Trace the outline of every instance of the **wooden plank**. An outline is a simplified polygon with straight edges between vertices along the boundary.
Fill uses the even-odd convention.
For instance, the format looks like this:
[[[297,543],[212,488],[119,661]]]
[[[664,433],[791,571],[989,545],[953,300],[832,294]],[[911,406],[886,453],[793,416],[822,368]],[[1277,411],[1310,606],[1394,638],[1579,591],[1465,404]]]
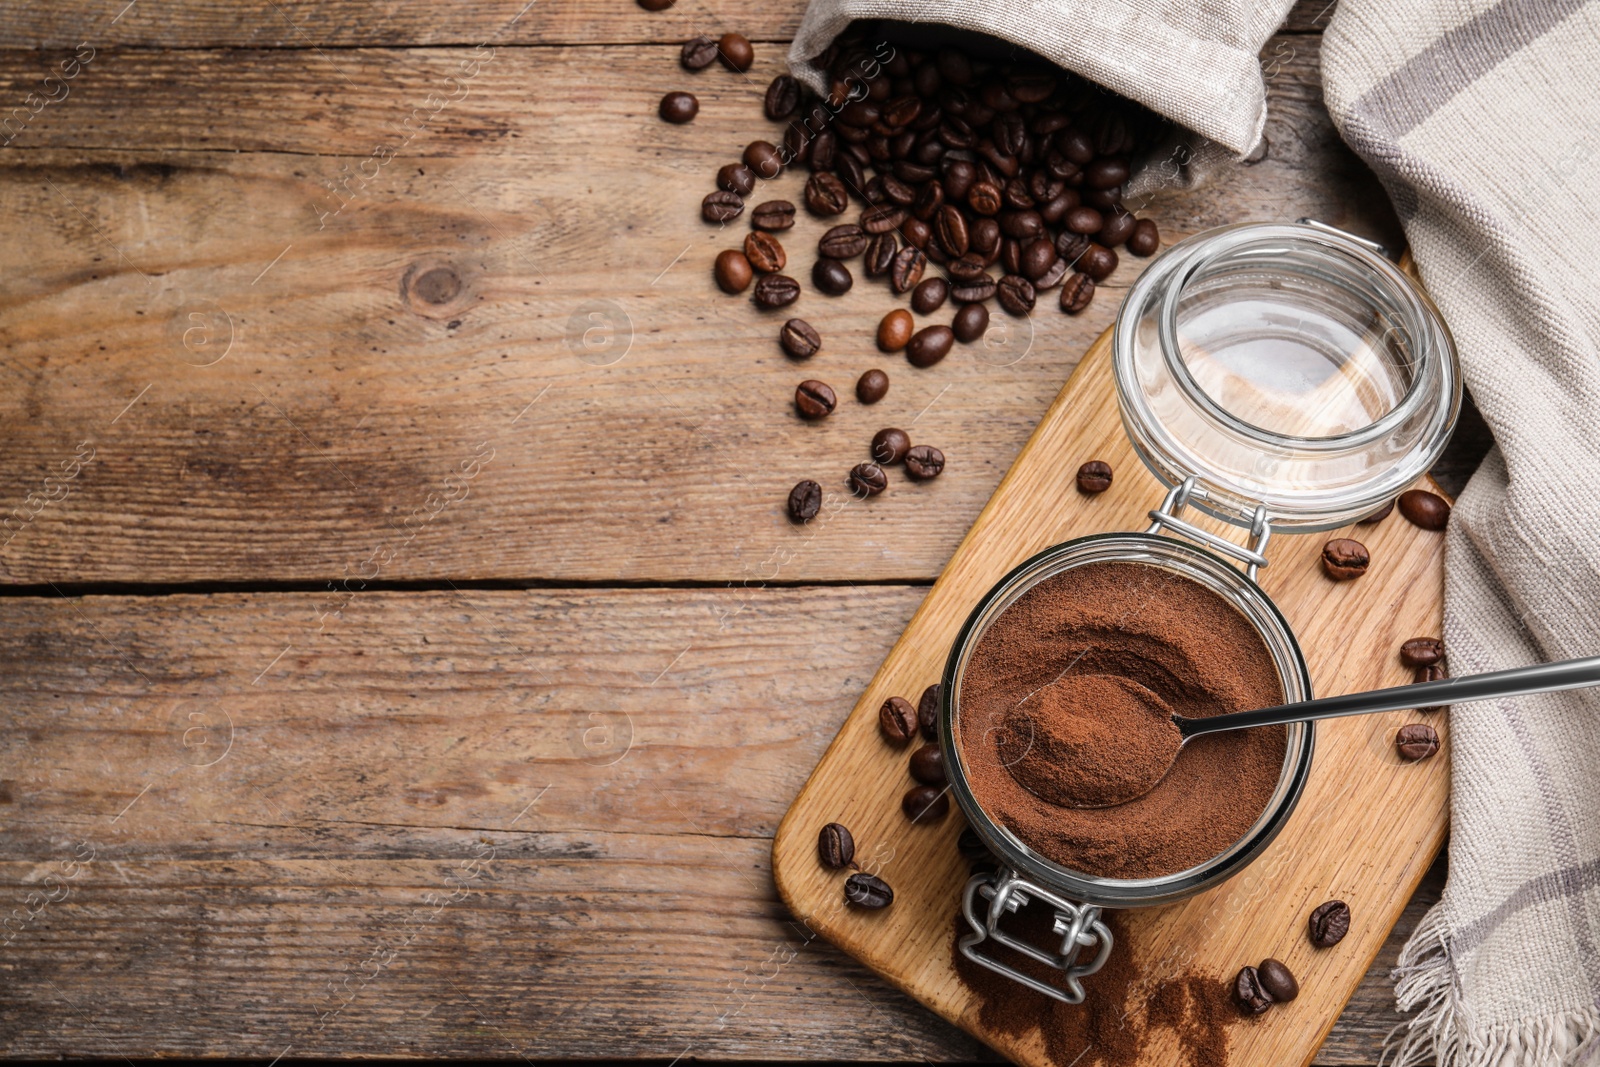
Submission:
[[[660,89],[685,83],[665,47],[505,52],[479,72],[470,94],[341,204],[322,184],[361,170],[363,157],[459,66],[463,51],[339,52],[351,89],[314,52],[108,53],[96,59],[63,105],[44,110],[0,162],[0,196],[15,207],[0,220],[0,518],[20,508],[0,549],[0,578],[9,583],[406,580],[442,578],[771,581],[773,552],[790,552],[781,579],[930,580],[948,556],[1086,345],[1106,324],[1140,264],[1124,264],[1081,319],[1047,308],[1019,323],[996,311],[997,332],[925,372],[875,352],[869,338],[891,299],[866,278],[842,299],[805,295],[796,309],[824,331],[826,349],[802,369],[775,347],[779,318],[714,292],[708,269],[715,252],[739,239],[700,222],[697,205],[716,167],[770,125],[759,117],[759,84],[706,78],[702,115],[689,129],[664,126],[651,111]],[[1166,196],[1153,210],[1170,237],[1237,220],[1313,215],[1392,239],[1388,210],[1371,177],[1337,140],[1319,103],[1315,38],[1294,37],[1274,80],[1269,156],[1204,190]],[[790,528],[781,504],[794,481],[813,476],[836,492],[878,427],[914,423],[915,436],[942,446],[951,463],[941,480],[847,508],[813,537]],[[891,395],[872,410],[849,401],[822,425],[801,424],[789,403],[797,380],[816,375],[841,389],[874,364],[891,370]],[[414,280],[438,266],[454,270],[462,290],[440,304],[419,297]],[[798,276],[807,273],[822,221],[805,217],[787,240]],[[468,489],[435,512],[442,480],[489,453]],[[34,77],[34,56],[0,54],[13,86]],[[63,471],[82,445],[94,455],[64,487],[42,481]],[[797,199],[800,175],[777,181],[772,192]]]
[[[796,916],[918,1000],[1028,1067],[1062,1067],[1091,1046],[1049,1050],[1038,1028],[1018,1034],[995,1030],[980,1017],[978,1000],[952,965],[952,924],[969,871],[955,844],[963,820],[952,817],[935,826],[912,826],[900,812],[900,797],[913,782],[905,772],[905,753],[883,744],[877,710],[893,694],[913,698],[939,677],[955,635],[980,597],[1016,564],[1049,545],[1091,533],[1143,528],[1163,491],[1132,454],[1115,405],[1107,336],[1090,350],[863,695],[780,827],[774,846],[774,878]],[[1106,993],[1137,1021],[1157,983],[1195,972],[1223,982],[1240,967],[1269,955],[1283,959],[1302,981],[1295,1004],[1229,1031],[1231,1063],[1310,1064],[1445,839],[1449,807],[1448,736],[1438,758],[1408,765],[1393,752],[1392,734],[1419,713],[1401,712],[1318,723],[1315,763],[1299,805],[1277,838],[1257,860],[1227,882],[1178,904],[1122,912],[1123,937],[1114,950],[1136,961],[1132,986]],[[1395,517],[1357,534],[1372,550],[1375,567],[1362,581],[1334,584],[1323,575],[1318,559],[1325,536],[1279,536],[1260,580],[1298,636],[1318,695],[1377,689],[1411,680],[1394,652],[1408,636],[1441,632],[1444,539]],[[832,820],[852,828],[863,864],[886,877],[897,893],[884,912],[864,912],[841,904],[842,876],[817,862],[817,829]],[[1318,903],[1334,897],[1348,901],[1356,917],[1349,935],[1334,951],[1318,951],[1304,937],[1305,918]],[[1087,498],[1072,487],[1079,462],[1103,458],[1118,474],[1109,492]],[[1171,1029],[1150,1029],[1144,1056],[1147,1062],[1178,1062],[1185,1057]]]

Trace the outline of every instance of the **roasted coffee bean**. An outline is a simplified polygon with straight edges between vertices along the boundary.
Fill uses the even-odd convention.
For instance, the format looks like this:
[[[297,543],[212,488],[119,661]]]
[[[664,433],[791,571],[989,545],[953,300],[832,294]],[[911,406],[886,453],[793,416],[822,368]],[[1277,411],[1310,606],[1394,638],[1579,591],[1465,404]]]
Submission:
[[[1090,243],[1088,247],[1077,259],[1076,266],[1079,271],[1097,282],[1102,281],[1114,271],[1118,264],[1118,256],[1114,251],[1096,243]]]
[[[999,260],[1003,275],[1021,275],[1021,243],[1016,239],[1007,235],[1002,242]]]
[[[680,63],[686,70],[697,71],[706,68],[717,59],[717,41],[707,35],[700,35],[684,42],[680,55]]]
[[[884,193],[887,201],[909,209],[916,201],[917,193],[912,187],[892,174],[882,176]]]
[[[1104,227],[1100,230],[1096,238],[1099,243],[1112,248],[1123,244],[1130,238],[1136,227],[1137,221],[1134,216],[1124,210],[1114,209],[1106,214]]]
[[[1076,265],[1077,261],[1086,253],[1092,243],[1087,236],[1073,233],[1069,231],[1064,231],[1057,236],[1056,246],[1059,257],[1071,264]]]
[[[1415,668],[1438,664],[1443,658],[1443,644],[1441,639],[1433,637],[1418,637],[1403,641],[1399,651],[1400,660],[1406,666]]]
[[[964,343],[970,343],[982,337],[988,328],[989,314],[987,307],[982,303],[969,303],[959,309],[954,318],[952,328],[954,337]]]
[[[1395,743],[1398,754],[1403,760],[1415,762],[1433,756],[1439,748],[1439,738],[1434,728],[1430,725],[1418,723],[1402,726],[1395,736]]]
[[[865,269],[868,275],[875,277],[882,276],[888,273],[899,250],[897,238],[892,231],[871,236],[864,254]]]
[[[881,118],[881,108],[869,99],[857,99],[845,105],[839,112],[838,119],[844,126],[862,129],[869,129]]]
[[[780,242],[768,233],[754,230],[746,236],[744,244],[745,255],[751,267],[761,273],[774,273],[782,270],[786,264],[786,254]]]
[[[672,124],[684,124],[693,120],[698,112],[698,101],[693,94],[681,91],[673,91],[664,95],[658,106],[658,114],[665,121]]]
[[[897,129],[911,125],[921,114],[923,103],[915,95],[905,94],[892,99],[884,106],[880,121],[886,126]]]
[[[1091,207],[1081,206],[1069,210],[1064,217],[1063,223],[1067,230],[1078,234],[1090,235],[1098,233],[1104,227],[1104,217],[1101,212]]]
[[[1375,511],[1358,521],[1358,525],[1374,525],[1380,522],[1388,516],[1394,509],[1394,501],[1391,500]]]
[[[1294,1000],[1298,994],[1298,984],[1292,973],[1282,962],[1274,958],[1266,958],[1256,968],[1260,987],[1275,1003],[1284,1003]]]
[[[954,283],[961,283],[975,281],[991,280],[981,259],[973,255],[967,255],[953,260],[947,265],[947,270]]]
[[[723,34],[718,43],[718,55],[724,65],[735,72],[746,72],[754,62],[754,51],[750,41],[741,34],[730,32]]]
[[[1257,968],[1245,966],[1238,974],[1233,987],[1233,999],[1241,1011],[1248,1015],[1258,1015],[1268,1010],[1273,1004],[1272,998],[1261,985]]]
[[[863,164],[845,149],[850,145],[845,145],[840,150],[835,161],[834,170],[837,175],[853,193],[864,198],[867,181]]]
[[[822,498],[820,484],[808,478],[797,483],[790,491],[787,504],[789,514],[792,520],[798,522],[807,522],[819,513]]]
[[[853,278],[847,267],[840,261],[825,257],[819,257],[814,264],[812,274],[813,285],[820,291],[829,295],[840,295],[849,291],[853,284]]]
[[[819,240],[818,251],[820,255],[841,260],[853,258],[862,254],[867,248],[869,239],[859,226],[852,224],[842,224],[829,229]]]
[[[863,873],[858,873],[850,876],[845,882],[844,893],[847,903],[859,907],[870,909],[882,909],[892,904],[894,897],[893,891],[889,884],[879,877]]]
[[[1032,281],[1042,278],[1059,260],[1052,240],[1040,237],[1030,241],[1022,250],[1020,264],[1022,275]]]
[[[912,213],[915,218],[927,222],[932,222],[937,214],[941,211],[944,201],[944,193],[942,183],[930,181],[923,185],[912,205]]]
[[[824,172],[816,172],[809,177],[804,187],[803,198],[808,210],[817,215],[824,217],[837,216],[847,210],[850,202],[849,195],[843,183],[833,174]]]
[[[934,277],[924,279],[913,290],[911,301],[913,309],[920,314],[931,314],[942,307],[948,297],[949,285],[943,278]]]
[[[774,200],[760,203],[752,210],[751,225],[757,229],[774,232],[790,229],[794,226],[796,210],[794,204],[786,200]]]
[[[653,12],[665,10],[671,7],[675,4],[676,0],[638,0],[638,4],[642,9]]]
[[[905,208],[889,203],[880,203],[867,208],[861,215],[860,223],[863,230],[871,234],[883,234],[897,229],[909,216]]]
[[[788,156],[787,164],[803,163],[808,160],[812,141],[811,131],[802,122],[791,122],[785,129],[783,140],[783,148]]]
[[[741,293],[750,285],[753,275],[752,265],[745,254],[735,249],[727,249],[717,255],[714,265],[714,277],[719,287],[725,292],[731,294]]]
[[[1003,208],[1003,195],[999,186],[989,181],[980,181],[972,186],[967,195],[967,201],[972,210],[983,216],[994,216]]]
[[[880,707],[879,716],[880,731],[887,740],[896,745],[906,745],[916,736],[918,727],[915,710],[909,702],[902,697],[894,696],[885,701]]]
[[[1130,168],[1127,160],[1119,157],[1106,157],[1094,160],[1084,169],[1084,182],[1089,188],[1103,190],[1122,185],[1130,176]]]
[[[993,862],[994,857],[977,833],[969,827],[963,829],[958,837],[957,848],[960,855],[970,863],[977,862]]]
[[[887,486],[887,477],[880,467],[875,464],[863,462],[852,468],[848,478],[853,492],[857,495],[863,497],[875,496],[883,492]]]
[[[892,262],[889,273],[891,289],[895,294],[902,294],[911,290],[921,281],[927,261],[926,254],[918,248],[909,245],[900,249]]]
[[[1047,223],[1053,226],[1059,225],[1069,211],[1079,206],[1080,201],[1078,193],[1074,189],[1068,188],[1040,206],[1039,211],[1041,218]]]
[[[785,323],[780,332],[779,338],[781,346],[788,355],[797,359],[807,359],[818,351],[823,343],[821,337],[816,329],[803,319],[793,318]]]
[[[1413,683],[1423,683],[1443,680],[1448,676],[1444,668],[1441,664],[1436,663],[1428,665],[1415,667],[1413,678]],[[1427,706],[1419,706],[1416,710],[1421,713],[1433,713],[1447,710],[1448,705],[1429,705]]]
[[[924,481],[936,478],[942,473],[945,465],[945,457],[940,449],[928,445],[915,445],[905,454],[905,462],[907,473],[913,480]]]
[[[1069,128],[1059,133],[1056,138],[1056,149],[1064,155],[1067,159],[1081,167],[1090,163],[1095,155],[1094,141],[1086,131],[1076,128]]]
[[[1121,202],[1121,188],[1117,187],[1102,190],[1085,187],[1080,193],[1082,204],[1107,212],[1115,209]]]
[[[1370,556],[1366,547],[1360,542],[1346,538],[1336,538],[1326,542],[1321,557],[1324,572],[1335,581],[1345,581],[1358,578],[1366,572],[1370,564]]]
[[[964,201],[977,179],[977,168],[968,160],[947,155],[943,162],[942,184],[945,200],[952,204]],[[942,127],[939,138],[947,143]],[[960,119],[952,119],[953,123]]]
[[[910,439],[906,432],[897,428],[886,428],[881,430],[873,437],[870,450],[874,462],[884,466],[893,465],[902,461],[911,449]]]
[[[802,417],[811,420],[821,419],[832,413],[837,405],[837,398],[833,389],[824,382],[808,379],[800,383],[795,392],[795,403],[797,410]]]
[[[781,274],[764,275],[756,282],[754,292],[754,302],[761,308],[770,310],[790,306],[800,297],[800,283],[791,277]]]
[[[1002,308],[1014,316],[1026,316],[1034,307],[1036,296],[1033,286],[1027,279],[1019,275],[1009,274],[1002,277],[997,284],[997,297]]]
[[[1451,507],[1442,497],[1424,490],[1410,490],[1401,494],[1396,503],[1403,517],[1420,528],[1436,531],[1445,529],[1450,515]]]
[[[916,781],[928,786],[943,787],[947,781],[944,766],[942,750],[936,742],[930,742],[918,748],[912,755],[909,762],[909,772]]]
[[[741,198],[749,195],[755,187],[756,179],[754,172],[742,163],[725,164],[718,172],[716,183],[719,189],[736,194]]]
[[[937,724],[941,691],[941,685],[936,683],[925,688],[918,704],[918,719],[921,736],[930,741],[937,739]]]
[[[1056,257],[1051,265],[1038,277],[1033,280],[1036,293],[1041,293],[1055,288],[1061,285],[1069,272],[1069,267],[1065,262]]]
[[[1025,242],[1044,233],[1044,223],[1038,212],[1029,210],[1027,211],[1008,211],[1001,214],[998,220],[1005,235],[1020,242]]]
[[[828,823],[819,831],[818,848],[819,858],[823,865],[832,869],[842,869],[852,865],[855,853],[855,843],[849,830],[840,823]]]
[[[944,789],[929,785],[912,787],[902,798],[902,809],[907,818],[914,822],[929,824],[935,823],[943,819],[949,810],[949,802],[947,793]]]
[[[818,173],[829,172],[834,168],[837,157],[837,136],[831,128],[824,128],[813,137],[807,162],[812,170]]]
[[[907,219],[900,228],[900,232],[906,243],[917,248],[926,250],[930,244],[932,232],[928,224],[916,218],[912,217]]]
[[[1113,478],[1113,471],[1109,464],[1099,460],[1090,460],[1081,465],[1076,476],[1077,487],[1083,493],[1092,495],[1104,492],[1110,488]]]
[[[991,276],[984,274],[977,279],[970,281],[953,281],[951,287],[951,297],[956,303],[971,304],[979,304],[993,297],[996,292],[996,283]]]
[[[948,355],[954,340],[954,335],[950,327],[939,325],[926,326],[914,334],[906,346],[906,352],[909,362],[916,367],[923,368],[930,367],[938,363]]]
[[[1153,220],[1146,218],[1137,220],[1134,228],[1126,243],[1127,250],[1136,256],[1145,257],[1153,255],[1159,248],[1160,244],[1158,226]]]
[[[776,146],[766,140],[756,140],[747,145],[742,155],[742,162],[753,170],[758,177],[765,179],[775,179],[783,168],[782,155]]]
[[[999,252],[1002,236],[998,221],[992,218],[980,218],[971,222],[969,226],[969,251],[987,263],[992,263]]]
[[[1349,931],[1351,919],[1351,911],[1347,904],[1340,900],[1330,900],[1320,905],[1311,913],[1308,923],[1309,938],[1315,946],[1323,948],[1331,947],[1339,943]]]
[[[779,74],[768,86],[764,99],[764,109],[767,119],[782,122],[787,119],[799,109],[801,97],[801,88],[799,82],[789,74]]]
[[[895,352],[904,349],[915,330],[912,314],[901,307],[887,313],[880,322],[876,336],[878,348],[884,352]]]
[[[742,214],[744,207],[743,198],[738,194],[724,190],[717,190],[706,195],[702,202],[702,216],[707,221],[719,223],[730,221]]]
[[[880,369],[870,369],[861,375],[856,386],[857,400],[863,404],[875,404],[885,396],[889,387],[889,379],[886,373]]]

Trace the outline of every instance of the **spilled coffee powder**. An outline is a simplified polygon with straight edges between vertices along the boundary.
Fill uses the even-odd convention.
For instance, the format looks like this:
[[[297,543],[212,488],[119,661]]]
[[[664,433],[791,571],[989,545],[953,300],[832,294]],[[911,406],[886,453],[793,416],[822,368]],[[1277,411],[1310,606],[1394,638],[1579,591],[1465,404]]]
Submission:
[[[1083,565],[1047,579],[1023,594],[988,627],[967,664],[960,695],[959,742],[970,786],[980,806],[1030,848],[1064,867],[1095,876],[1128,879],[1162,876],[1190,868],[1226,850],[1253,826],[1276,788],[1288,743],[1283,726],[1204,735],[1184,746],[1170,769],[1147,794],[1109,808],[1079,808],[1070,802],[1130,776],[1120,761],[1149,759],[1170,741],[1159,718],[1172,713],[1200,717],[1282,703],[1283,694],[1270,653],[1251,623],[1227,602],[1198,583],[1159,568],[1132,562]],[[1097,707],[1120,723],[1147,722],[1150,731],[1135,729],[1088,730],[1081,719]]]

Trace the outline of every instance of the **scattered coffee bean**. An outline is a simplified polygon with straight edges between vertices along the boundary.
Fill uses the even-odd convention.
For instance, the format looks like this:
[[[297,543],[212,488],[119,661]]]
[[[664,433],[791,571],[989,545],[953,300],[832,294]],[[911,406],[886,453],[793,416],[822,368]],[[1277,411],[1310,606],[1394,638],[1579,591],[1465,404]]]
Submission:
[[[952,282],[950,295],[954,301],[965,304],[980,303],[994,297],[996,292],[996,285],[992,277],[985,273],[978,278]]]
[[[936,683],[926,688],[920,698],[917,709],[919,726],[922,736],[929,741],[937,739],[937,725],[941,688],[940,684]]]
[[[750,41],[741,34],[730,32],[724,34],[718,43],[718,54],[723,64],[731,70],[742,73],[750,68],[754,60],[754,52]]]
[[[855,465],[849,473],[849,482],[854,493],[859,496],[866,497],[875,496],[883,492],[887,486],[887,478],[881,468],[875,464],[866,462]]]
[[[912,245],[907,245],[895,255],[889,271],[891,290],[897,294],[903,294],[911,290],[921,281],[927,260],[926,253]]]
[[[912,365],[921,368],[931,367],[941,361],[949,352],[954,342],[954,334],[950,327],[939,325],[931,325],[917,331],[911,338],[906,347],[906,354]]]
[[[1241,1011],[1248,1015],[1258,1015],[1268,1010],[1272,1005],[1272,998],[1261,986],[1257,968],[1246,966],[1240,970],[1236,978],[1233,989],[1233,1000]]]
[[[767,273],[775,273],[782,270],[786,264],[786,254],[780,242],[768,233],[760,231],[754,231],[746,235],[744,243],[744,253],[751,267],[758,272]]]
[[[870,236],[864,254],[865,269],[869,276],[879,277],[889,273],[893,265],[894,259],[898,252],[898,242],[894,233],[889,232]]]
[[[1397,502],[1400,512],[1408,521],[1421,528],[1434,531],[1445,529],[1450,515],[1451,507],[1442,497],[1424,490],[1410,490],[1401,494]]]
[[[1077,259],[1076,266],[1078,270],[1096,282],[1102,281],[1114,271],[1118,264],[1117,253],[1097,243],[1091,243],[1088,247]]]
[[[767,119],[774,121],[785,121],[799,109],[801,98],[801,88],[799,82],[789,74],[779,74],[768,86],[764,99],[764,109]]]
[[[945,458],[941,450],[929,445],[915,445],[905,454],[905,462],[908,475],[914,480],[921,481],[934,479],[942,473],[945,465]]]
[[[692,71],[700,71],[717,60],[717,41],[707,35],[700,35],[684,42],[680,56],[681,66]]]
[[[1066,229],[1072,232],[1087,235],[1097,234],[1104,226],[1104,218],[1100,212],[1092,207],[1081,206],[1068,211],[1063,221]]]
[[[752,210],[751,225],[759,230],[774,232],[786,230],[793,227],[795,220],[795,207],[791,202],[784,200],[772,200],[758,205]]]
[[[1108,490],[1112,484],[1113,472],[1109,464],[1099,460],[1091,460],[1081,465],[1076,476],[1076,483],[1079,490],[1086,494],[1097,494]]]
[[[911,301],[913,309],[919,314],[928,315],[940,309],[947,299],[949,288],[948,284],[943,278],[933,277],[924,279],[913,290]]]
[[[819,333],[807,321],[797,318],[792,318],[785,323],[779,334],[780,345],[789,356],[798,359],[806,359],[813,355],[820,349],[822,341]]]
[[[1126,241],[1126,249],[1134,255],[1141,257],[1149,257],[1159,249],[1160,243],[1158,227],[1153,220],[1146,218],[1137,220],[1133,231]]]
[[[855,852],[855,843],[849,830],[840,823],[828,823],[819,831],[818,848],[819,859],[825,867],[835,869],[842,869],[852,864]]]
[[[894,465],[904,460],[911,447],[910,439],[906,432],[897,428],[886,428],[879,431],[873,438],[870,450],[873,460],[880,465]]]
[[[1438,751],[1439,739],[1436,731],[1431,725],[1417,723],[1404,726],[1397,732],[1395,739],[1396,748],[1401,758],[1407,761],[1418,761],[1432,756]]]
[[[800,415],[809,420],[821,419],[832,413],[837,405],[837,399],[834,390],[825,383],[817,380],[804,380],[797,386],[795,394],[795,405]]]
[[[1075,273],[1063,283],[1059,299],[1062,310],[1071,315],[1078,315],[1090,305],[1095,293],[1095,282],[1083,273]]]
[[[803,191],[803,198],[809,211],[819,216],[826,217],[837,216],[848,209],[850,202],[848,192],[842,182],[832,173],[820,171],[809,176]]]
[[[1391,500],[1375,511],[1358,521],[1358,525],[1373,525],[1378,523],[1387,518],[1394,508],[1394,501]]]
[[[693,120],[698,112],[698,101],[693,94],[682,91],[672,91],[663,96],[658,107],[659,116],[666,122],[674,124],[684,124]]]
[[[880,731],[887,740],[896,745],[903,745],[910,742],[916,735],[918,727],[916,712],[905,698],[896,696],[890,698],[880,707],[879,718]]]
[[[1351,920],[1351,911],[1347,904],[1340,900],[1330,900],[1318,906],[1309,917],[1308,930],[1310,939],[1315,946],[1323,948],[1331,947],[1339,943],[1348,933]]]
[[[793,304],[800,296],[800,284],[794,279],[784,274],[769,274],[761,277],[755,284],[754,301],[762,309],[777,309]]]
[[[751,169],[759,178],[770,179],[776,178],[783,168],[782,156],[776,146],[766,140],[756,140],[747,145],[742,155],[742,162]]]
[[[921,785],[908,790],[902,799],[902,809],[907,818],[914,822],[929,824],[943,820],[949,809],[949,802],[947,793],[944,789],[929,785]]]
[[[879,349],[884,352],[895,352],[905,348],[915,330],[914,321],[911,313],[900,307],[887,313],[878,326],[876,338]]]
[[[928,786],[943,787],[946,783],[946,778],[942,750],[935,741],[920,746],[910,757],[909,772],[916,781]]]
[[[852,224],[842,224],[829,229],[819,241],[818,250],[820,255],[841,260],[849,259],[863,254],[867,248],[869,239],[859,226]]]
[[[1370,555],[1363,543],[1347,538],[1337,538],[1326,542],[1321,555],[1323,568],[1328,577],[1336,581],[1346,581],[1358,578],[1366,572],[1370,564]]]
[[[716,183],[719,189],[736,194],[742,198],[749,195],[754,189],[756,178],[753,171],[742,163],[729,163],[719,169]]]
[[[892,904],[894,897],[893,891],[887,882],[876,876],[863,873],[858,873],[850,876],[845,883],[844,892],[847,903],[863,908],[880,909]]]
[[[1036,296],[1032,283],[1020,275],[1008,274],[1001,278],[997,285],[997,297],[1002,308],[1012,315],[1020,317],[1025,316],[1033,309]]]
[[[1429,637],[1419,637],[1406,640],[1400,647],[1399,656],[1402,663],[1409,667],[1423,667],[1438,664],[1443,657],[1443,643],[1439,638]]]
[[[1414,683],[1423,683],[1443,680],[1448,676],[1442,664],[1436,663],[1415,668],[1413,679]],[[1421,713],[1432,713],[1445,711],[1448,705],[1430,705],[1428,706],[1419,706],[1416,710]]]
[[[728,249],[719,253],[714,262],[714,277],[719,287],[725,292],[731,294],[741,293],[749,286],[753,276],[752,266],[745,254],[735,249]]]
[[[983,336],[989,326],[989,311],[983,303],[970,303],[963,306],[955,315],[952,326],[953,336],[964,343],[969,343],[975,341]]]
[[[806,479],[797,483],[790,491],[787,503],[789,515],[796,522],[807,522],[819,513],[822,497],[820,484],[812,480]]]
[[[1278,1003],[1286,1003],[1294,1000],[1298,994],[1298,984],[1292,972],[1280,961],[1274,958],[1266,958],[1256,968],[1259,985],[1272,1001]]]
[[[725,190],[718,190],[706,195],[702,202],[702,216],[708,222],[724,223],[737,217],[744,211],[744,200],[739,194]]]
[[[1047,238],[1039,237],[1029,242],[1022,250],[1019,262],[1021,274],[1032,282],[1044,277],[1059,261],[1053,242]]]
[[[1128,241],[1136,228],[1137,220],[1127,211],[1114,210],[1106,215],[1105,224],[1096,236],[1097,243],[1113,248]]]
[[[889,387],[889,379],[887,373],[879,369],[870,369],[861,375],[856,386],[857,400],[863,404],[875,404],[885,396]]]
[[[676,0],[638,0],[638,5],[645,10],[655,12],[665,10],[673,6]]]
[[[847,267],[840,261],[822,256],[816,260],[813,267],[812,278],[813,285],[822,293],[830,295],[840,295],[850,290],[853,284],[853,278]]]

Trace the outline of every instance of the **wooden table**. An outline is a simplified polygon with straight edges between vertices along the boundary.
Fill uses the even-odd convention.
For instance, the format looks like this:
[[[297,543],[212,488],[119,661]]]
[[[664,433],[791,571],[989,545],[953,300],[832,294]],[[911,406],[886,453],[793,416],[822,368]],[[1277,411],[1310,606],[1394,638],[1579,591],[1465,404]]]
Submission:
[[[728,242],[696,214],[715,168],[768,128],[758,108],[804,5],[692,0],[655,15],[622,0],[476,0],[439,7],[381,0],[53,0],[0,13],[0,120],[13,107],[0,174],[0,521],[0,932],[0,1052],[13,1057],[342,1056],[950,1061],[993,1057],[786,920],[767,874],[771,833],[799,785],[1088,342],[1109,323],[1134,271],[1125,266],[1081,319],[1041,313],[1017,362],[964,353],[927,373],[886,362],[895,383],[885,404],[802,426],[788,407],[796,373],[772,344],[776,324],[710,286],[709,261]],[[1227,222],[1312,215],[1394,243],[1399,231],[1375,180],[1338,141],[1319,100],[1320,2],[1301,6],[1265,51],[1272,108],[1266,157],[1202,191],[1165,196],[1151,208],[1169,237]],[[934,495],[893,494],[841,515],[813,540],[782,517],[783,494],[801,476],[838,481],[877,424],[911,420],[952,459]],[[1317,1062],[1371,1065],[1393,1017],[1385,968],[1443,878],[1436,870]],[[808,296],[841,385],[869,364],[869,330],[889,304],[876,285],[834,302]],[[759,58],[750,76],[679,70],[676,45],[691,33],[730,27],[754,37]],[[669,128],[653,114],[661,92],[682,86],[701,96],[695,125]],[[1437,474],[1455,488],[1483,446],[1476,429]]]

